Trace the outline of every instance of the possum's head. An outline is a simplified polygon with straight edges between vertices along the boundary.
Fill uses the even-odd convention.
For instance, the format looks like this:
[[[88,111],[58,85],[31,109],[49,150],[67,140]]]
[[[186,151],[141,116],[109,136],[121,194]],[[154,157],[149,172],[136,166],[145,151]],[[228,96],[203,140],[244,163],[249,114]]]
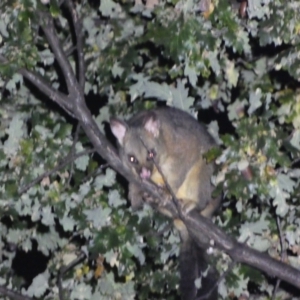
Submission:
[[[128,123],[113,117],[110,121],[110,125],[112,132],[118,141],[119,149],[119,154],[122,162],[126,164],[143,179],[150,179],[151,177],[154,165],[152,160],[156,158],[159,146],[160,124],[154,113],[151,114],[140,114],[133,118]]]

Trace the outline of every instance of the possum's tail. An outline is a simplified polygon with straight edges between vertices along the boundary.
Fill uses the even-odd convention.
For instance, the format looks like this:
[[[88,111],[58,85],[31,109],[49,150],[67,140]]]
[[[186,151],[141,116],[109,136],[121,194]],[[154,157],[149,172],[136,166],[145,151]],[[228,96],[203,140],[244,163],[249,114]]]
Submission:
[[[215,287],[215,284],[218,279],[218,273],[214,267],[209,267],[207,260],[207,254],[205,249],[202,249],[186,234],[184,240],[181,236],[182,242],[180,252],[180,284],[181,300],[195,300],[199,297],[209,295],[204,299],[209,300],[218,300],[218,294],[217,287]],[[197,289],[195,284],[195,280],[201,276],[201,274],[208,270],[208,271],[206,277],[202,276],[201,283],[201,288]]]

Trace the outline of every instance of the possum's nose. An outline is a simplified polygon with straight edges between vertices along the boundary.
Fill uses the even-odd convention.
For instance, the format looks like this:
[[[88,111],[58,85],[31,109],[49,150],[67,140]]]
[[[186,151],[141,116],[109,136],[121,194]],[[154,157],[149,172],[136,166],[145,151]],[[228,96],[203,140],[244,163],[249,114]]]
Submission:
[[[140,177],[143,179],[149,179],[151,176],[151,171],[148,169],[144,167],[143,167],[140,173]]]

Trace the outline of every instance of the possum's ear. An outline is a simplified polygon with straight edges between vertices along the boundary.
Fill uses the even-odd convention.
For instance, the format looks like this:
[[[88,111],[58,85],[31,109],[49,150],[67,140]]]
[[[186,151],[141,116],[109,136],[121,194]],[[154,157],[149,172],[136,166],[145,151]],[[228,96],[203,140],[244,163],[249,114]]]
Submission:
[[[160,130],[160,123],[156,116],[157,115],[153,113],[149,115],[145,121],[144,126],[144,128],[156,138],[159,136]]]
[[[120,120],[116,118],[111,118],[110,120],[110,124],[111,130],[114,135],[117,139],[118,143],[122,146],[123,146],[124,140],[125,135],[127,130],[128,130],[128,126],[125,122]]]

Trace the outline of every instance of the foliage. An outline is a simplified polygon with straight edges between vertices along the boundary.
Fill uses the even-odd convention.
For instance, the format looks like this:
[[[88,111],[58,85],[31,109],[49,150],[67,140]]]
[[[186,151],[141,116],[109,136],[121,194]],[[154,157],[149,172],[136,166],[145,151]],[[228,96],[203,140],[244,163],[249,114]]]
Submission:
[[[84,92],[89,106],[101,130],[109,135],[105,125],[111,115],[127,117],[136,111],[163,103],[199,114],[219,143],[221,150],[206,154],[211,159],[217,156],[218,174],[213,178],[218,190],[224,189],[223,209],[214,221],[240,241],[298,268],[300,251],[299,186],[300,115],[299,78],[300,1],[248,0],[246,16],[239,11],[243,2],[217,0],[212,3],[213,9],[209,15],[198,12],[203,1],[159,1],[155,7],[153,2],[105,0],[100,3],[84,0],[73,2],[83,24],[84,38],[84,57],[86,64]],[[91,145],[82,131],[76,129],[76,122],[36,89],[17,72],[22,68],[32,70],[51,83],[52,87],[62,92],[66,90],[65,80],[57,67],[54,54],[40,28],[43,14],[49,12],[54,19],[59,39],[74,69],[77,58],[74,54],[71,20],[66,8],[56,0],[2,0],[0,4],[0,85],[1,89],[0,116],[0,229],[0,285],[38,299],[61,299],[59,281],[67,299],[137,299],[178,299],[177,291],[178,285],[177,263],[179,239],[177,233],[168,227],[169,221],[148,207],[133,213],[126,199],[126,185],[97,155],[84,151]],[[277,283],[257,271],[242,265],[235,265],[232,271],[219,285],[220,299],[255,296],[259,299],[270,299]],[[221,274],[227,270],[230,258],[215,251],[216,263]],[[37,263],[33,258],[29,269],[24,261],[29,259],[30,253],[41,254],[39,271],[31,267]],[[286,299],[291,290],[276,289],[276,299]],[[62,268],[72,264],[82,254],[87,256],[74,267],[62,273]],[[82,151],[82,155],[71,163],[63,165],[65,160]],[[35,178],[60,165],[57,171],[50,172],[32,184]]]

